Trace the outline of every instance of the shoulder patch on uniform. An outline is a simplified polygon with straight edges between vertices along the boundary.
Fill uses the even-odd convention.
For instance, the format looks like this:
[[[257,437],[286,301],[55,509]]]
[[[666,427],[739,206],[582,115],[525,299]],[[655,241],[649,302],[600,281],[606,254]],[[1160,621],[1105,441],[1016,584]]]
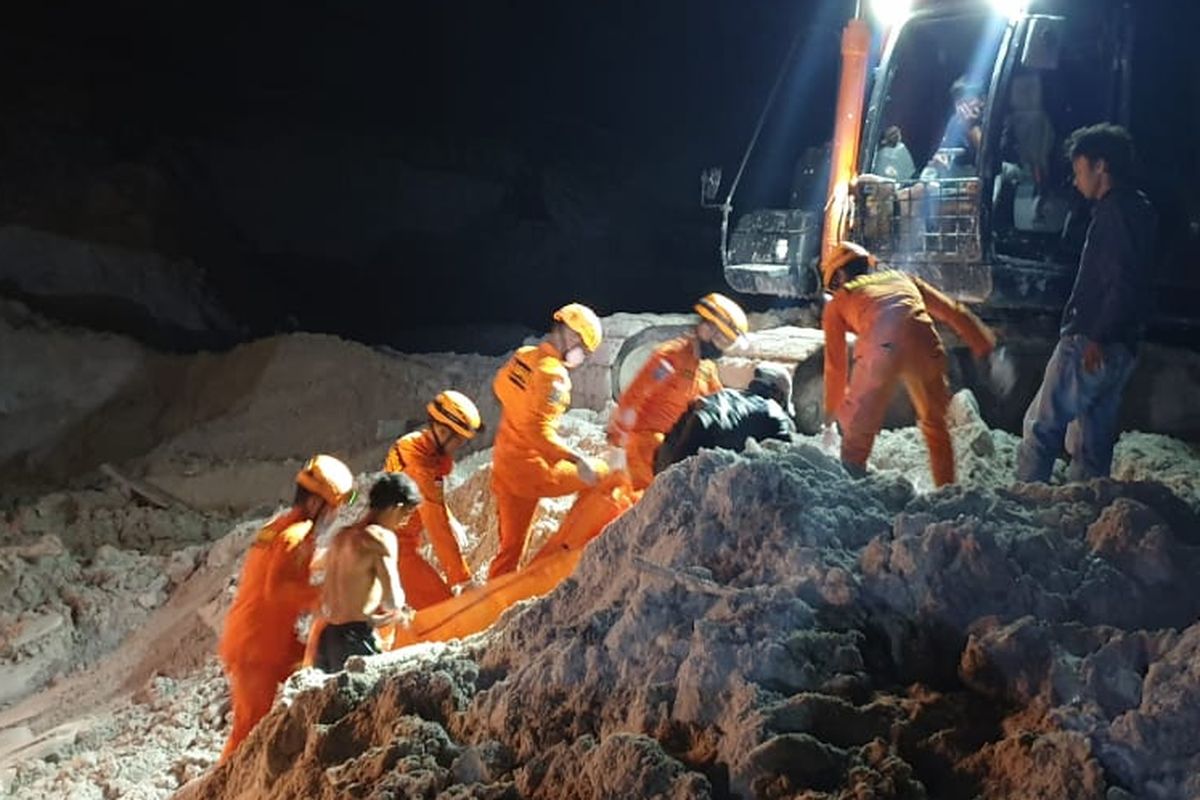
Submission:
[[[664,381],[676,371],[670,361],[664,358],[659,358],[654,370],[652,374],[655,381]]]
[[[551,383],[551,390],[550,394],[551,402],[560,405],[569,405],[571,393],[571,384],[568,378],[560,376],[556,376]]]

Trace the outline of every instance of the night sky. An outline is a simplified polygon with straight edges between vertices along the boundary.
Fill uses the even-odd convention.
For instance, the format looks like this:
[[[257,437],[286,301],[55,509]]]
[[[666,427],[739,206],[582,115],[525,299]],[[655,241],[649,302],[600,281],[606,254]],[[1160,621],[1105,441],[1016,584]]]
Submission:
[[[731,176],[792,37],[801,36],[802,48],[747,180],[747,198],[762,196],[791,169],[804,146],[821,143],[830,132],[839,34],[849,2],[727,1],[566,3],[536,2],[402,3],[245,3],[225,10],[195,3],[40,4],[4,26],[0,41],[3,52],[3,221],[149,248],[200,263],[225,303],[254,334],[291,325],[402,345],[404,329],[445,323],[518,322],[540,328],[552,304],[579,297],[602,310],[684,310],[699,292],[725,289],[717,254],[718,216],[698,207],[698,173],[717,163]],[[75,195],[131,165],[152,174],[124,205],[151,220],[136,229],[81,209]]]

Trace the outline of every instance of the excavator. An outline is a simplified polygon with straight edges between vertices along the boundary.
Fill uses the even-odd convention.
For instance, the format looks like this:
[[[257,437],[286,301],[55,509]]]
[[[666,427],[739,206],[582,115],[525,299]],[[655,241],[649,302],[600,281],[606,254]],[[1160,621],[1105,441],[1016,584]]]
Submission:
[[[720,202],[721,171],[715,167],[701,175],[702,204],[721,213],[721,259],[727,284],[739,292],[812,300],[821,293],[818,265],[821,254],[843,238],[861,243],[892,266],[918,274],[995,320],[1028,320],[1060,311],[1072,284],[1089,212],[1074,189],[1062,145],[1074,129],[1101,121],[1121,123],[1132,132],[1144,165],[1143,184],[1161,217],[1158,336],[1194,329],[1200,211],[1194,190],[1200,169],[1192,139],[1200,121],[1200,64],[1193,39],[1200,17],[1194,4],[1088,0],[874,0],[871,21],[860,4],[843,31],[841,76],[830,153],[808,152],[799,160],[790,193],[775,207],[749,209],[734,217],[736,196],[763,123],[778,101],[778,79],[738,171]],[[766,168],[790,172],[793,164],[770,164]]]
[[[773,361],[795,369],[797,421],[802,431],[815,432],[821,370],[813,361],[819,351],[820,257],[841,239],[863,244],[889,265],[919,275],[974,309],[1010,342],[1022,376],[1012,397],[993,397],[977,372],[952,352],[952,381],[973,390],[992,423],[1015,431],[1057,334],[1058,317],[1072,286],[1091,211],[1073,187],[1063,145],[1075,129],[1102,121],[1121,123],[1132,132],[1143,165],[1138,183],[1149,195],[1160,217],[1156,282],[1158,303],[1149,341],[1175,345],[1195,342],[1200,314],[1200,151],[1192,143],[1200,126],[1200,51],[1192,40],[1200,25],[1200,4],[1106,0],[879,0],[868,3],[840,0],[855,9],[841,34],[841,67],[831,142],[780,162],[778,145],[761,158],[754,151],[768,120],[810,113],[807,105],[782,96],[802,46],[799,33],[770,91],[748,146],[730,182],[714,167],[701,174],[701,204],[720,213],[720,257],[726,283],[738,293],[767,296],[800,312],[801,326],[754,332],[740,361]],[[610,391],[616,398],[657,343],[681,330],[681,324],[648,324],[613,344]],[[1200,433],[1200,422],[1190,418],[1161,419],[1147,402],[1128,416],[1129,424],[1184,436]],[[1143,354],[1143,372],[1168,384],[1187,377],[1177,359],[1148,347]],[[755,188],[775,185],[775,194],[744,203],[738,193],[756,169]],[[722,380],[737,386],[736,359],[722,360]],[[901,400],[888,425],[910,422]]]

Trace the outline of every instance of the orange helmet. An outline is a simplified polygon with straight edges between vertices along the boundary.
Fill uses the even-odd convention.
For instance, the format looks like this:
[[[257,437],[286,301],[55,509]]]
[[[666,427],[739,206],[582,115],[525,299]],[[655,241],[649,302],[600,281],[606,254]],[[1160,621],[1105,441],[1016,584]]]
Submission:
[[[840,269],[858,259],[867,258],[869,269],[875,269],[878,260],[861,246],[855,243],[847,241],[841,241],[822,262],[822,268],[823,286],[828,287],[835,273]]]
[[[725,336],[731,340],[737,340],[748,331],[748,322],[745,313],[737,303],[724,295],[715,292],[706,295],[696,302],[694,309],[702,318],[710,322]]]
[[[553,316],[554,320],[562,323],[581,337],[585,348],[590,352],[594,352],[602,340],[602,327],[600,319],[593,310],[582,304],[575,302],[566,305],[558,309]]]
[[[296,484],[317,495],[332,505],[341,505],[353,489],[353,475],[347,466],[337,458],[327,455],[319,454],[312,457],[296,475]]]
[[[439,393],[427,406],[427,412],[432,419],[445,425],[459,435],[467,439],[472,439],[483,426],[481,416],[475,404],[465,394],[452,390],[446,390]]]

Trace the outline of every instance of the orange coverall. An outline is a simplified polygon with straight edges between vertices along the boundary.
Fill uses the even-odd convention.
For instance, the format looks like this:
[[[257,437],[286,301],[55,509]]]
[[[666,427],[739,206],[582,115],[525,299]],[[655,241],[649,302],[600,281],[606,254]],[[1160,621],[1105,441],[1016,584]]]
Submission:
[[[310,565],[316,538],[309,536],[314,524],[294,509],[269,522],[261,531],[246,556],[236,596],[227,616],[218,649],[230,684],[234,725],[221,757],[223,761],[232,754],[261,718],[269,712],[278,687],[301,663],[305,648],[293,631],[300,616],[315,609],[319,601],[320,588],[310,585]]]
[[[836,415],[843,431],[841,458],[845,463],[864,468],[896,385],[903,381],[915,408],[918,424],[928,446],[934,483],[939,486],[955,481],[954,454],[945,418],[949,400],[946,372],[946,354],[932,320],[947,323],[980,359],[995,348],[994,334],[972,313],[918,277],[895,271],[886,271],[855,278],[838,290],[824,311],[822,324],[825,336],[825,415]],[[857,334],[853,371],[847,388],[846,331]]]
[[[557,433],[557,424],[570,405],[571,381],[561,353],[549,342],[523,347],[498,371],[493,383],[493,389],[502,406],[501,418],[494,442],[491,487],[497,502],[499,518],[499,550],[490,567],[489,579],[515,571],[526,548],[530,525],[539,499],[576,493],[587,488],[573,460],[573,454]]]
[[[418,610],[451,597],[450,588],[437,572],[418,552],[421,529],[427,531],[435,553],[445,572],[449,585],[455,585],[470,580],[471,573],[459,546],[453,527],[452,517],[445,504],[443,480],[453,469],[452,457],[440,451],[430,428],[425,428],[406,435],[396,441],[388,451],[384,466],[386,472],[401,472],[412,478],[421,492],[422,500],[418,510],[404,527],[396,531],[399,545],[398,567],[402,586],[409,605]]]
[[[654,455],[667,434],[695,399],[716,393],[722,389],[715,363],[699,357],[694,337],[685,336],[666,342],[658,347],[623,393],[613,415],[616,425],[624,434],[627,467],[635,490],[643,490],[652,482]]]

